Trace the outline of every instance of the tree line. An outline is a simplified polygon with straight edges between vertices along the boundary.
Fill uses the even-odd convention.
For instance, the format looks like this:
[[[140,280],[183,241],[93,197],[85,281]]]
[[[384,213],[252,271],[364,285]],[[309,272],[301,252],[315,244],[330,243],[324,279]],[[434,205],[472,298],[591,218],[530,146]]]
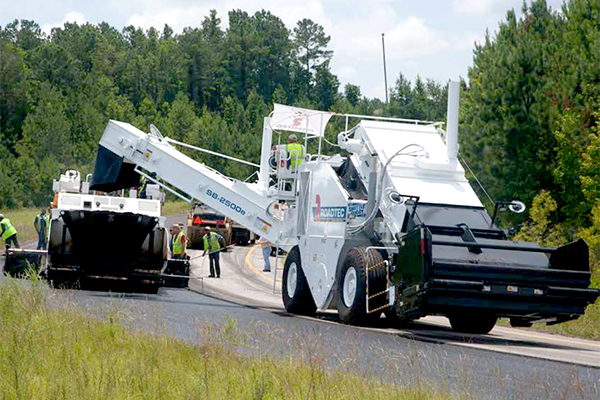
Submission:
[[[329,65],[334,55],[328,47],[330,39],[321,25],[302,18],[291,30],[276,16],[265,10],[251,14],[235,9],[228,14],[228,26],[224,27],[218,14],[212,10],[197,27],[187,27],[177,34],[170,28],[144,30],[130,26],[118,30],[107,23],[81,25],[68,23],[45,36],[35,21],[14,21],[0,30],[0,208],[46,204],[51,196],[50,183],[65,167],[91,172],[97,143],[109,118],[127,121],[146,131],[152,122],[168,137],[258,163],[263,119],[271,110],[274,102],[343,113],[389,116],[437,121],[446,119],[447,84],[418,77],[413,84],[400,73],[390,89],[390,103],[364,97],[359,86],[350,83],[342,87]],[[494,201],[519,199],[532,206],[526,218],[505,221],[521,224],[521,235],[552,244],[600,231],[600,128],[600,4],[595,0],[568,0],[560,10],[553,10],[542,0],[523,6],[521,17],[510,9],[495,31],[474,47],[473,64],[462,86],[460,117],[460,158],[470,166],[469,179],[477,176]],[[254,170],[211,156],[197,156],[224,173],[244,180]],[[343,121],[332,120],[326,134],[331,140],[343,127]],[[492,204],[482,197],[491,211]]]
[[[91,172],[98,141],[109,119],[128,121],[146,132],[150,123],[156,125],[166,136],[251,161],[259,162],[263,119],[272,109],[273,102],[323,110],[369,114],[387,112],[382,101],[365,99],[357,85],[348,84],[341,90],[339,81],[329,66],[334,53],[327,48],[330,38],[321,26],[308,19],[301,19],[291,31],[276,15],[264,10],[251,15],[241,10],[233,10],[228,13],[228,26],[224,27],[216,11],[211,11],[197,27],[187,27],[178,35],[166,24],[161,32],[153,28],[146,31],[129,25],[120,31],[106,23],[94,24],[67,23],[45,36],[36,22],[27,20],[15,21],[0,28],[0,195],[0,208],[47,204],[51,197],[51,183],[65,168],[76,168],[85,173]],[[395,106],[394,112],[431,118],[442,118],[445,107],[433,110],[428,99],[444,95],[440,83],[418,79],[415,88],[414,112]],[[216,157],[198,157],[226,174],[242,179],[250,175],[254,170]],[[398,91],[398,102],[404,102],[406,93]],[[331,133],[342,125],[329,127]]]

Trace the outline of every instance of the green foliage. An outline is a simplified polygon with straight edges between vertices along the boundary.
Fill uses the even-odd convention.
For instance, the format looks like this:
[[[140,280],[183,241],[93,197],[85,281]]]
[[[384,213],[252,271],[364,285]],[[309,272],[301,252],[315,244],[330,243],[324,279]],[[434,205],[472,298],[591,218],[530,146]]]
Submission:
[[[430,79],[423,81],[419,75],[413,88],[410,82],[401,72],[396,81],[395,86],[390,89],[390,102],[385,108],[386,114],[404,118],[434,121],[440,121],[445,118],[447,105],[447,86],[442,86],[441,84]]]
[[[307,72],[311,70],[311,68],[316,69],[322,61],[326,61],[332,58],[333,52],[325,49],[329,43],[331,37],[326,35],[322,26],[313,22],[312,20],[305,18],[298,22],[294,30],[294,41],[296,48],[297,56],[301,64],[306,67]]]
[[[526,223],[515,237],[516,240],[535,242],[547,247],[557,246],[564,243],[564,236],[562,226],[556,222],[555,214],[557,210],[557,204],[548,191],[543,190],[534,198],[530,213],[531,222]]]
[[[19,140],[23,122],[27,112],[27,68],[25,62],[25,58],[26,52],[16,47],[11,43],[0,40],[0,132],[5,133],[0,144],[11,148]]]
[[[344,95],[346,99],[351,105],[355,107],[361,99],[362,95],[361,94],[360,87],[357,86],[349,83],[345,85],[344,90]]]
[[[461,109],[461,152],[490,193],[497,200],[519,199],[527,203],[535,202],[530,213],[532,221],[524,226],[524,235],[531,239],[553,242],[546,236],[550,233],[532,232],[535,226],[543,230],[540,220],[534,214],[541,207],[556,207],[554,218],[560,225],[565,239],[574,239],[581,230],[590,226],[592,209],[600,197],[600,169],[597,164],[600,157],[599,125],[600,121],[600,50],[600,3],[592,0],[571,0],[564,5],[561,13],[551,10],[544,0],[539,0],[523,6],[523,17],[519,18],[510,10],[494,36],[487,35],[484,42],[476,46],[473,66],[469,71],[469,86],[464,94]]]
[[[592,114],[596,122],[596,126],[589,129],[589,134],[584,138],[587,145],[581,157],[581,188],[583,196],[587,202],[587,204],[596,205],[600,197],[600,114],[600,110]]]

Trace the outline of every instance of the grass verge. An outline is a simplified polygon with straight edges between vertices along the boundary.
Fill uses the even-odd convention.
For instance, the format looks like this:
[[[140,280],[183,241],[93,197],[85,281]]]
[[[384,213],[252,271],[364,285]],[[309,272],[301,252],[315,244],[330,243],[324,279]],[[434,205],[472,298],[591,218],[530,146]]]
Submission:
[[[94,319],[75,309],[52,310],[46,304],[48,289],[39,281],[27,286],[18,281],[8,280],[0,286],[0,399],[7,399],[275,399],[450,399],[449,394],[434,392],[419,385],[414,390],[370,381],[352,374],[327,372],[322,362],[311,357],[309,362],[300,362],[293,359],[242,355],[235,350],[235,324],[229,324],[217,331],[209,329],[199,330],[199,345],[194,345],[166,337],[154,336],[128,330],[119,323],[116,312],[111,312],[107,322]]]
[[[20,208],[22,209],[8,210],[4,210],[3,213],[11,222],[15,227],[17,231],[17,236],[20,242],[33,240],[37,240],[37,234],[34,227],[34,222],[36,215],[40,213],[40,208]]]
[[[168,215],[183,214],[187,214],[189,211],[191,206],[189,202],[179,200],[177,201],[168,201],[163,205],[162,210],[162,215],[166,216]]]

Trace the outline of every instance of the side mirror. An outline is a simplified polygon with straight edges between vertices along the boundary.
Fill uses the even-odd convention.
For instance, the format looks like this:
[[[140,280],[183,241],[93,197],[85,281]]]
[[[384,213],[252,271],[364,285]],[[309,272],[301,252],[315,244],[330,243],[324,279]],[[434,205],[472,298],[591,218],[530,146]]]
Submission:
[[[520,201],[516,200],[513,200],[508,206],[509,210],[517,214],[523,213],[526,209],[526,207],[524,203]]]
[[[496,202],[494,206],[494,211],[490,225],[490,228],[492,228],[496,219],[498,211],[506,211],[507,207],[511,212],[518,214],[522,213],[526,210],[526,206],[522,201],[514,200],[510,202]]]

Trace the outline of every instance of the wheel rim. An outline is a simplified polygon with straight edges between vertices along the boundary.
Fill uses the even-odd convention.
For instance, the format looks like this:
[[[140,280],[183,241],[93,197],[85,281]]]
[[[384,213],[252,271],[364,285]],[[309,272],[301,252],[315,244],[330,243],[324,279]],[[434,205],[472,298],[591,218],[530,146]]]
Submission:
[[[356,296],[357,284],[357,275],[355,267],[350,267],[346,272],[344,279],[343,286],[343,300],[346,307],[350,308],[353,304]]]
[[[293,298],[296,290],[297,284],[297,266],[295,262],[292,262],[289,267],[288,272],[286,286],[289,298]]]

